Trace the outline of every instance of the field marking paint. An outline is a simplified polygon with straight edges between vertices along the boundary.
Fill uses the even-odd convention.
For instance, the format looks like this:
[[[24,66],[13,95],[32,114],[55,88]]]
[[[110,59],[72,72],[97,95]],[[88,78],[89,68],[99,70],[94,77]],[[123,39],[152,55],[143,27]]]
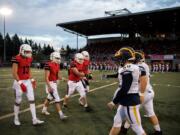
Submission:
[[[158,85],[159,86],[171,87],[175,87],[180,88],[180,86],[178,85],[164,84],[157,84],[155,83],[151,85],[156,86]],[[0,87],[0,91],[2,89],[9,90],[7,89],[12,89],[12,87],[5,87],[7,88],[3,87]],[[98,81],[92,81],[90,82],[95,83],[100,82]],[[37,84],[44,84],[44,82],[40,82]],[[107,84],[109,81],[106,81]]]
[[[168,84],[155,84],[155,83],[151,85],[156,86],[162,86],[171,87],[175,87],[180,88],[180,86]]]
[[[89,91],[88,93],[96,91],[110,86],[117,84],[117,82],[116,82],[106,85],[95,88]],[[14,113],[10,113],[3,116],[0,116],[0,120],[1,120],[14,116]],[[29,109],[31,108],[27,108],[27,109],[22,110],[18,113],[20,114],[24,113],[31,110]],[[36,109],[39,108],[43,107],[43,104],[40,104],[36,106]],[[77,96],[80,94],[75,94],[70,97],[72,98]],[[51,102],[49,103],[51,104],[56,103],[53,101]],[[65,99],[63,98],[60,100],[62,101]]]

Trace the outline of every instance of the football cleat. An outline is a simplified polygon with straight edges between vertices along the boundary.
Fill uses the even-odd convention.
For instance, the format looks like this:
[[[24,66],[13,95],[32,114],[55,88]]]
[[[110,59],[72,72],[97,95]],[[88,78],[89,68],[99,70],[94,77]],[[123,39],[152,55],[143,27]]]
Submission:
[[[21,124],[19,120],[20,119],[14,119],[14,123],[16,126],[20,126]]]
[[[38,119],[34,119],[32,124],[35,125],[40,125],[44,123],[45,122]]]
[[[63,104],[63,108],[68,108],[67,104]]]
[[[46,110],[42,110],[42,114],[46,115],[50,115],[50,113]]]
[[[63,120],[67,119],[69,117],[67,116],[63,114],[64,115],[60,115],[60,119]]]
[[[88,106],[83,108],[85,109],[86,112],[91,112],[93,110]]]
[[[127,135],[128,129],[126,128],[123,127],[125,126],[122,126],[120,132],[120,134],[118,135]]]

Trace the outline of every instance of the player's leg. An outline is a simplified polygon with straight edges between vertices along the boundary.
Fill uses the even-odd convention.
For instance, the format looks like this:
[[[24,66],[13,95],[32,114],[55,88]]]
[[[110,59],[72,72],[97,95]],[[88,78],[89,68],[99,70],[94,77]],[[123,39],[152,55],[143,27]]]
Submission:
[[[46,93],[48,94],[46,99],[45,99],[42,111],[42,114],[49,115],[51,114],[47,111],[47,109],[48,107],[50,102],[53,98],[51,94],[49,93],[48,88],[46,85]]]
[[[146,135],[146,134],[142,127],[141,123],[141,119],[139,111],[139,105],[134,106],[126,107],[126,117],[128,121],[129,121],[132,129],[137,135]]]
[[[128,130],[130,127],[130,123],[127,119],[122,127],[121,125],[121,132],[119,133],[123,133],[121,134],[126,135],[128,131]]]
[[[89,92],[90,88],[89,87],[89,81],[87,80],[85,80],[87,92]]]
[[[150,94],[147,90],[147,92],[149,93],[145,94],[145,103],[142,104],[145,110],[147,117],[149,117],[150,121],[152,124],[154,128],[155,132],[155,134],[159,135],[163,134],[162,133],[160,126],[159,121],[154,111],[153,103],[154,93],[152,90]]]
[[[81,81],[85,91],[85,92],[87,96],[87,92],[89,91],[89,83],[87,79],[85,79]],[[84,96],[80,96],[79,100],[79,104],[83,106],[87,103],[87,97],[85,100]]]
[[[79,96],[81,97],[77,100],[79,100],[79,104],[83,106],[85,105],[84,97],[83,96]],[[81,81],[84,89],[87,94],[88,90],[87,92],[87,86],[85,80],[86,79],[82,79]]]
[[[66,107],[67,107],[68,101],[71,95],[75,92],[76,84],[76,83],[72,81],[68,81],[67,86],[67,93],[64,98],[63,106]]]
[[[57,88],[57,84],[55,83],[53,83],[51,87],[54,89],[54,90],[52,94],[53,97],[55,102],[56,109],[60,117],[61,120],[62,118],[62,120],[67,118],[67,115],[66,117],[62,111],[62,109],[60,103],[60,99]]]
[[[85,79],[82,79],[81,81],[83,86],[85,90],[86,92],[87,90],[87,85],[85,81]]]
[[[36,115],[35,101],[34,96],[34,91],[30,80],[28,80],[24,82],[26,84],[27,88],[27,90],[26,95],[29,101],[30,105],[30,109],[32,117],[32,121],[33,125],[36,125],[44,123],[44,121],[39,120]]]
[[[90,107],[89,109],[86,93],[85,90],[81,81],[80,80],[77,84],[76,90],[79,92],[81,101],[86,111],[90,111]]]
[[[51,114],[47,111],[47,109],[49,105],[50,100],[51,101],[49,98],[49,96],[45,99],[42,111],[42,114],[49,115]]]
[[[114,117],[114,122],[112,127],[109,133],[109,135],[119,135],[121,128],[120,128],[122,124],[122,122],[124,119],[125,118],[124,107],[120,106],[119,106],[117,110],[116,115]]]
[[[22,100],[22,95],[23,93],[17,82],[18,81],[14,81],[13,88],[15,93],[15,97],[14,112],[14,124],[18,126],[21,125],[20,121],[19,120],[19,116],[20,104]]]

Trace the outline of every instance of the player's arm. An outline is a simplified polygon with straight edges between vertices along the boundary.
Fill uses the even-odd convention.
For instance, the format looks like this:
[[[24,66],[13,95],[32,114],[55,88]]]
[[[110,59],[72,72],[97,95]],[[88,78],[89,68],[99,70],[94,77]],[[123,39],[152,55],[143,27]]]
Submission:
[[[37,86],[36,81],[32,76],[31,68],[29,68],[29,74],[33,88],[36,89]]]
[[[82,72],[79,72],[77,68],[76,67],[72,67],[74,68],[71,68],[72,72],[76,75],[80,77],[84,77],[86,75]]]
[[[12,68],[12,72],[13,78],[17,81],[19,81],[19,77],[17,73],[18,69],[18,64],[17,63],[13,63]]]
[[[120,104],[116,103],[118,104],[115,104],[113,101],[117,96],[117,95],[120,90],[121,89],[117,89],[114,93],[114,94],[113,98],[111,102],[110,102],[106,105],[110,108],[109,109],[113,110],[111,109],[115,108],[115,106],[119,107],[117,106]]]
[[[144,101],[144,93],[146,89],[147,85],[148,76],[146,74],[146,70],[145,72],[144,68],[140,68],[140,73],[139,84],[140,94],[139,92],[141,103],[145,102]]]
[[[140,88],[140,92],[143,94],[145,92],[147,84],[148,77],[146,72],[144,68],[142,67],[140,67],[140,76],[139,81],[140,85],[139,83]]]
[[[51,94],[53,92],[53,88],[51,87],[49,79],[50,71],[51,70],[48,70],[45,66],[45,81],[48,88],[48,90]]]
[[[18,73],[17,75],[18,68],[18,64],[17,63],[13,63],[12,67],[12,71],[13,77],[17,82],[21,88],[22,91],[25,92],[27,91],[27,89],[25,85],[23,83],[19,78]]]
[[[145,76],[141,76],[140,79],[140,92],[143,93],[145,92],[147,84],[147,81],[148,79],[146,75]]]
[[[121,86],[118,90],[117,89],[114,95],[113,99],[109,104],[108,102],[108,107],[111,109],[115,107],[115,105],[119,105],[119,101],[121,98],[123,96],[127,94],[131,86],[133,79],[131,71],[130,70],[128,74],[124,74],[122,75],[123,77],[122,76],[123,80]]]
[[[49,79],[50,71],[49,70],[45,70],[45,81],[49,89],[50,88],[51,88]]]

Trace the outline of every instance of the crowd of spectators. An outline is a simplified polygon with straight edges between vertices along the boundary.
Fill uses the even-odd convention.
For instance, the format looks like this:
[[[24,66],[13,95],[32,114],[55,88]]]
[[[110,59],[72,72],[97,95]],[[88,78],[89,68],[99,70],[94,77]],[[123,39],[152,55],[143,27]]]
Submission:
[[[167,39],[161,40],[153,40],[143,41],[139,39],[133,40],[126,39],[124,40],[104,42],[99,42],[87,44],[88,45],[84,48],[89,51],[89,53],[94,55],[94,57],[105,56],[107,57],[107,55],[112,55],[120,48],[124,46],[129,46],[135,49],[136,50],[141,50],[145,52],[145,54],[159,54],[157,55],[163,54],[180,54],[180,46],[179,48],[180,41],[178,40],[165,40]]]

